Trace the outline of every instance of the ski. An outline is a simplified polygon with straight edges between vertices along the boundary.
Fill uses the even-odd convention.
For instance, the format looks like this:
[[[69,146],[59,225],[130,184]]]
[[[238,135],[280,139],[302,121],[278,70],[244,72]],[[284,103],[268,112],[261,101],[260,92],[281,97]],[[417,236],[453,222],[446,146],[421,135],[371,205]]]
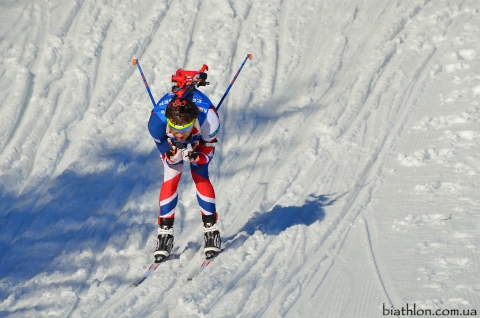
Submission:
[[[208,259],[204,255],[203,260],[199,268],[192,277],[187,278],[187,281],[191,281],[197,276],[209,265],[213,262],[218,255],[224,251],[231,242],[233,242],[234,239],[232,239],[224,243],[219,252],[214,256]]]
[[[133,286],[136,287],[138,286],[146,280],[150,275],[152,273],[163,263],[169,259],[175,252],[179,250],[179,248],[177,245],[172,251],[170,255],[162,261],[160,262],[152,262],[150,266],[148,268],[146,272],[142,278],[137,282],[133,283]]]
[[[247,233],[243,231],[243,232],[238,233],[236,236],[222,244],[222,246],[219,252],[213,257],[209,259],[208,260],[204,254],[203,260],[200,266],[193,276],[188,278],[187,277],[187,281],[191,281],[203,271],[204,271],[206,267],[210,265],[215,259],[221,253],[227,248],[230,243],[232,243],[242,237],[248,237]]]
[[[192,276],[194,277],[190,277],[186,280],[188,281],[191,281],[203,271],[207,266],[213,262],[216,257],[220,254],[223,249],[219,252],[213,257],[209,259],[206,259],[204,256],[204,259],[200,267],[197,272]]]

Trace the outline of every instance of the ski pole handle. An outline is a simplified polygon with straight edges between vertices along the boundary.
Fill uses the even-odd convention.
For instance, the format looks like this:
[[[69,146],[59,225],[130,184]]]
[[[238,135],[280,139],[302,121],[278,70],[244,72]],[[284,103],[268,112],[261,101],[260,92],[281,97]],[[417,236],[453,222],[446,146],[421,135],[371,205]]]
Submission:
[[[139,71],[145,86],[151,100],[154,107],[156,106],[156,103],[150,89],[146,79],[144,75],[140,65],[138,61],[139,60],[135,58],[131,60],[133,65],[137,65]]]
[[[247,60],[248,59],[250,59],[250,61],[253,57],[253,55],[249,53],[245,58],[243,62],[235,75],[227,89],[219,103],[216,109],[218,111],[222,103],[226,97],[229,92],[229,91],[233,85]]]

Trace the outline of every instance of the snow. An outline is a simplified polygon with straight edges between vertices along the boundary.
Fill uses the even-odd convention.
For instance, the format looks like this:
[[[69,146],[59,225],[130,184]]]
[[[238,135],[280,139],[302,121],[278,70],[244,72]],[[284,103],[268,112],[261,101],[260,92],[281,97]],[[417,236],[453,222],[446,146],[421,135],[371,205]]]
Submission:
[[[373,317],[385,315],[385,309],[464,310],[472,315],[480,311],[480,48],[480,14],[477,0],[334,1],[282,0],[201,0],[12,1],[0,1],[0,287],[0,317]],[[156,149],[146,127],[152,105],[132,58],[138,58],[156,99],[171,88],[170,76],[177,68],[196,69],[207,63],[210,85],[202,90],[217,104],[247,53],[252,53],[221,109],[222,137],[209,171],[216,191],[222,239],[235,239],[226,250],[198,276],[187,282],[201,264],[202,226],[190,173],[183,175],[175,225],[175,241],[184,252],[159,267],[141,286],[130,286],[144,274],[152,260],[163,169]]]

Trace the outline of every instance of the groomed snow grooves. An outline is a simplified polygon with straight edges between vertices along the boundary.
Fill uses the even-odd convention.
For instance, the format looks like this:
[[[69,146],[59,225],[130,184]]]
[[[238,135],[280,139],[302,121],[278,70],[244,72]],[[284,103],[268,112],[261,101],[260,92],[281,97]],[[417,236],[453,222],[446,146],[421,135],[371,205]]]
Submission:
[[[477,0],[334,1],[278,0],[131,1],[127,0],[37,1],[0,1],[0,285],[0,317],[378,317],[388,310],[412,307],[423,310],[467,313],[480,312],[480,195],[480,13]],[[216,191],[221,231],[224,241],[235,238],[226,250],[194,280],[187,281],[201,263],[202,227],[193,184],[188,173],[184,173],[175,225],[176,245],[186,248],[180,255],[163,264],[139,288],[130,287],[149,266],[155,241],[158,195],[163,173],[158,153],[146,127],[152,106],[136,68],[129,62],[135,56],[140,62],[156,99],[171,88],[170,77],[177,68],[196,69],[207,63],[210,85],[202,90],[217,104],[247,52],[254,56],[248,61],[220,111],[222,137],[211,165],[210,175]]]

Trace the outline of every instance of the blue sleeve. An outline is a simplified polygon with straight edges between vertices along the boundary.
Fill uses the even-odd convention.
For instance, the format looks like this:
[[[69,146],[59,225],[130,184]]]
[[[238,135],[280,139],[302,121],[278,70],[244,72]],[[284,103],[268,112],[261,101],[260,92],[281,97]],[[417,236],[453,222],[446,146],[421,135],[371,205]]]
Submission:
[[[167,151],[170,150],[170,147],[168,142],[165,142],[161,143],[155,142],[158,149],[162,155],[163,157]]]
[[[164,113],[160,112],[159,113],[155,112],[155,107],[152,111],[150,118],[148,122],[148,129],[151,135],[155,142],[157,147],[163,156],[170,148],[170,146],[168,142],[168,138],[166,134],[166,127],[167,125]]]

